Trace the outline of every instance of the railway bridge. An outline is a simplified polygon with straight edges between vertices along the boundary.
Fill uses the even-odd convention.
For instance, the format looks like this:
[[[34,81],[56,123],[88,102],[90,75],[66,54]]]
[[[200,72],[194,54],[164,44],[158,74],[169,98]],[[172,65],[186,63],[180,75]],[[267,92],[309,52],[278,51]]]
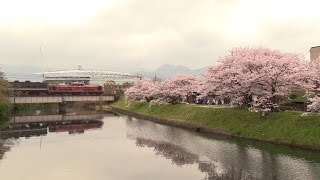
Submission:
[[[59,112],[61,113],[65,113],[66,111],[66,102],[75,102],[96,103],[96,105],[99,105],[99,110],[102,110],[102,106],[103,102],[112,102],[115,100],[115,96],[113,95],[87,96],[64,96],[60,95],[62,96],[34,96],[14,97],[9,97],[10,101],[13,105],[24,104],[44,104],[55,103],[59,104]]]
[[[54,115],[47,115],[27,116],[13,116],[9,122],[10,125],[14,124],[18,124],[37,123],[53,123],[64,122],[68,121],[69,122],[73,121],[92,120],[98,120],[102,119],[102,118],[107,115],[99,114],[81,114],[71,115],[58,114]]]
[[[41,136],[46,135],[50,132],[64,132],[75,133],[73,132],[80,133],[84,133],[85,130],[101,128],[103,124],[103,121],[101,121],[107,114],[80,114],[72,115],[56,114],[54,115],[47,115],[25,116],[14,116],[9,122],[7,128],[0,130],[0,137],[13,137],[17,138],[22,137]]]
[[[81,64],[77,70],[72,70],[49,72],[34,73],[37,75],[43,75],[43,82],[36,82],[24,81],[26,82],[13,81],[8,89],[11,94],[10,100],[12,104],[53,103],[63,104],[66,102],[111,102],[115,100],[115,89],[109,92],[105,90],[102,84],[109,80],[122,80],[125,82],[133,82],[136,80],[141,78],[141,76],[128,73],[124,73],[108,71],[94,70],[83,70]]]
[[[14,97],[9,97],[11,103],[14,104],[28,104],[39,103],[37,104],[44,103],[56,103],[75,102],[111,102],[115,100],[115,96],[113,95],[102,95],[98,96],[34,96]]]

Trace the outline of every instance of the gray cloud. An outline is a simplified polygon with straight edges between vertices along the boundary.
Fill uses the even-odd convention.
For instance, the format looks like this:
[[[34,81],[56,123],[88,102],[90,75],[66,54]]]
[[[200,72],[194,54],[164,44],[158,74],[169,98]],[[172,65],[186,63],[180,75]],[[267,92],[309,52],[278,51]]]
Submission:
[[[58,69],[74,68],[81,63],[84,67],[124,71],[135,71],[143,69],[154,69],[163,64],[180,64],[195,68],[206,66],[215,62],[218,56],[223,56],[232,47],[241,45],[246,46],[265,46],[290,51],[305,53],[310,46],[317,45],[318,39],[316,38],[320,29],[320,25],[315,24],[317,19],[295,18],[288,17],[278,20],[261,15],[252,20],[250,16],[238,20],[236,12],[238,7],[242,5],[239,0],[227,0],[221,1],[215,0],[165,0],[161,1],[141,0],[122,0],[113,9],[100,12],[90,19],[81,23],[59,24],[55,23],[39,24],[27,26],[10,27],[5,24],[0,24],[0,64],[41,66],[39,47],[42,46],[44,56],[45,66],[52,70]]]

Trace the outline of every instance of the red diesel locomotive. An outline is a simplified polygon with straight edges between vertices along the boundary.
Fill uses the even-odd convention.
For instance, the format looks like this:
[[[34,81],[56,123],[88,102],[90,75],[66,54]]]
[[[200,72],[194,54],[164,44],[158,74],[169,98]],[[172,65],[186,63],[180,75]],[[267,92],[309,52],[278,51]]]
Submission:
[[[58,124],[50,125],[49,126],[49,132],[69,132],[69,134],[80,133],[78,134],[83,133],[87,130],[92,129],[98,129],[102,127],[103,123],[102,121],[94,120],[93,121],[85,122],[86,121],[74,122],[64,124],[56,125]]]
[[[54,86],[49,85],[48,92],[53,95],[55,94],[62,95],[60,94],[67,95],[99,95],[103,93],[103,89],[102,86],[98,85],[86,85],[83,83],[73,83],[69,84],[65,84],[53,85]]]

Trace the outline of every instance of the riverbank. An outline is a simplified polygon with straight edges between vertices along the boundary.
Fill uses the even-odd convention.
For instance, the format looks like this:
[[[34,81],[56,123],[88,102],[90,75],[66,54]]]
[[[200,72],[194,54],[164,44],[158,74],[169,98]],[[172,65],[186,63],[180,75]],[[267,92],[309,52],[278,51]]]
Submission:
[[[150,120],[164,124],[176,126],[194,130],[206,133],[217,134],[254,140],[267,142],[275,144],[281,144],[289,146],[298,147],[307,149],[320,150],[320,115],[310,115],[305,117],[301,117],[301,112],[297,112],[293,111],[273,113],[265,117],[261,117],[260,113],[250,112],[246,109],[238,108],[209,108],[185,104],[150,106],[150,108],[148,103],[133,103],[130,107],[126,107],[124,100],[120,98],[120,100],[109,105],[114,110],[126,114],[135,116],[141,118]]]
[[[9,120],[10,114],[10,105],[5,103],[0,103],[0,128],[4,127],[5,126],[7,121]]]

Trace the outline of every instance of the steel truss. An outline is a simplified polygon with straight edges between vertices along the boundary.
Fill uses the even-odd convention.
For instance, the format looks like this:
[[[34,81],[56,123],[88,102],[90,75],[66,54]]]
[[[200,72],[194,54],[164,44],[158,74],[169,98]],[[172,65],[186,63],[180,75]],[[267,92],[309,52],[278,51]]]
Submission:
[[[43,75],[45,81],[46,80],[92,80],[97,81],[101,80],[118,79],[129,79],[134,80],[139,79],[142,77],[139,75],[135,75],[128,73],[115,72],[111,71],[91,70],[69,70],[65,71],[46,72],[38,73],[34,73],[37,75]]]

